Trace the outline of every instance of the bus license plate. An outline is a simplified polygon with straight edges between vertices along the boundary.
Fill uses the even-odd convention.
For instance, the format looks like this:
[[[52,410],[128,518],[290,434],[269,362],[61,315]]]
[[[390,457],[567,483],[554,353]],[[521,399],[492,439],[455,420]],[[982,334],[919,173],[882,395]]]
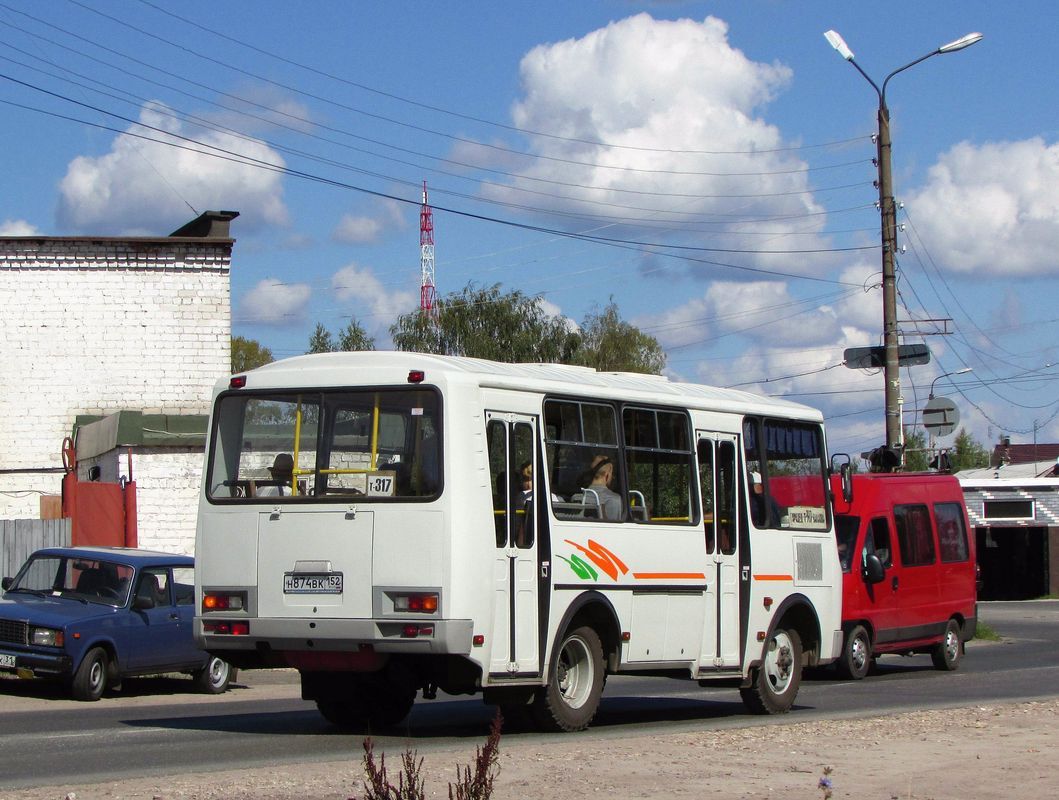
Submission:
[[[16,668],[16,656],[12,654],[0,653],[0,667],[11,668]]]
[[[343,573],[327,573],[323,574],[307,573],[284,573],[283,593],[304,594],[341,594],[343,590]]]

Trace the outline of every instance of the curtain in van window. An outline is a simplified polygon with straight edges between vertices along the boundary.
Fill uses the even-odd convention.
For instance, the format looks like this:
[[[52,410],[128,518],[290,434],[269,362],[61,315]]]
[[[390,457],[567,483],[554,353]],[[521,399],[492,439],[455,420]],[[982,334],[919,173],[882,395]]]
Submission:
[[[968,560],[969,554],[966,528],[964,522],[963,508],[957,503],[939,503],[934,506],[935,517],[938,528],[940,555],[942,562],[959,562]]]
[[[901,560],[905,566],[913,566],[931,564],[935,559],[933,536],[928,508],[924,505],[903,505],[894,507],[894,514]]]

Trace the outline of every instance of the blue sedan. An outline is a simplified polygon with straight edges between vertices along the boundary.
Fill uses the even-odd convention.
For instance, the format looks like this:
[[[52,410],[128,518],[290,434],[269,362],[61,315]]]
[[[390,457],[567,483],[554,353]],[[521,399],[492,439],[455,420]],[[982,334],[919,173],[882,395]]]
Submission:
[[[0,671],[24,676],[65,680],[75,700],[97,701],[106,689],[118,689],[124,677],[175,672],[189,673],[203,692],[224,693],[234,674],[228,663],[197,648],[193,635],[194,607],[194,562],[192,557],[133,549],[100,547],[46,548],[33,553],[14,578],[3,578],[0,602]]]

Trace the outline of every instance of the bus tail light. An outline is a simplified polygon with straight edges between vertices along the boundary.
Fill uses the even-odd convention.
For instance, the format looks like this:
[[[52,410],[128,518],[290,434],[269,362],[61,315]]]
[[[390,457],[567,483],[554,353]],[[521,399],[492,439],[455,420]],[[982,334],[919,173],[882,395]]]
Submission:
[[[403,627],[402,632],[403,638],[432,637],[434,633],[434,625],[407,624]]]
[[[202,609],[203,612],[224,611],[240,611],[245,610],[246,606],[245,600],[246,596],[244,592],[222,592],[210,591],[203,594]]]
[[[238,636],[245,636],[249,635],[249,621],[203,621],[203,632],[208,633]]]
[[[394,612],[431,613],[437,613],[439,606],[439,595],[435,593],[413,593],[409,594],[393,594]]]

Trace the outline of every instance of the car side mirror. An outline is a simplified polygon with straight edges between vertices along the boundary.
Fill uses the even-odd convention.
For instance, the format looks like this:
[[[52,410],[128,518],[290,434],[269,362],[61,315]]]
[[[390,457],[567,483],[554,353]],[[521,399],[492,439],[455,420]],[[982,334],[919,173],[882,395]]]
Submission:
[[[7,591],[14,583],[14,579],[11,577],[3,577],[2,581],[0,581],[0,587],[3,591]]]
[[[885,574],[885,570],[881,561],[875,553],[865,554],[864,560],[863,575],[868,583],[873,584],[883,581]]]
[[[132,608],[135,610],[145,610],[155,608],[155,601],[150,597],[138,595],[134,597]]]

